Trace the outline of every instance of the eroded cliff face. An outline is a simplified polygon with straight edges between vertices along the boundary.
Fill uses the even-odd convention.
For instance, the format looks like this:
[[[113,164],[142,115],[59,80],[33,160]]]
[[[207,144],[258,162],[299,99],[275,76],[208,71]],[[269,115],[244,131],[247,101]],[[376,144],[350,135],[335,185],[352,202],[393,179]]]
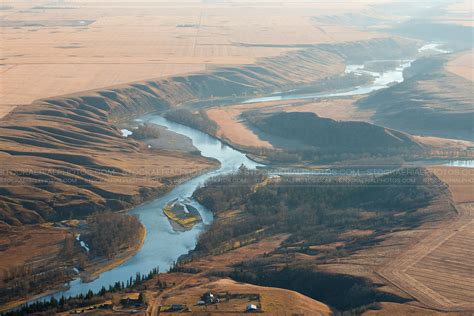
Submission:
[[[288,89],[342,73],[345,68],[345,62],[357,60],[367,53],[370,58],[400,58],[416,54],[416,42],[397,39],[379,39],[358,43],[331,45],[322,45],[273,58],[262,59],[257,64],[238,67],[222,67],[201,73],[144,81],[122,86],[36,101],[29,106],[21,106],[0,121],[0,163],[3,175],[0,185],[0,223],[15,225],[36,223],[83,216],[99,210],[120,210],[132,207],[165,191],[179,179],[216,165],[202,157],[153,151],[133,140],[122,137],[114,122],[150,112],[178,106],[183,103],[192,101],[262,93]]]

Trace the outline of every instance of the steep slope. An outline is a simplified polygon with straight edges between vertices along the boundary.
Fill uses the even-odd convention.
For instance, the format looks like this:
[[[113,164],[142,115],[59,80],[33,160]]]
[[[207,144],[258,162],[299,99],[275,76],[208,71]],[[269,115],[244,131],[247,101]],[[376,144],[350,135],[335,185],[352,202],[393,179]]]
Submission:
[[[362,109],[375,110],[373,120],[377,124],[400,130],[408,133],[469,140],[474,140],[474,131],[473,127],[474,117],[472,94],[472,82],[464,78],[448,72],[442,68],[447,58],[430,58],[415,62],[412,68],[407,71],[405,82],[380,91],[358,102],[357,106]]]
[[[34,223],[86,215],[96,211],[106,209],[118,210],[128,208],[162,192],[179,179],[214,165],[208,161],[167,153],[157,153],[145,148],[139,143],[122,137],[113,123],[144,113],[166,109],[187,102],[268,92],[306,84],[343,72],[345,60],[350,54],[383,46],[390,47],[391,54],[412,54],[416,51],[411,42],[399,39],[376,39],[356,44],[324,45],[306,50],[293,52],[274,58],[263,58],[255,64],[238,67],[222,67],[205,72],[135,83],[98,91],[92,91],[38,101],[28,106],[18,107],[0,121],[0,159],[4,174],[0,188],[0,222],[9,224]],[[169,176],[170,165],[176,173]]]
[[[203,169],[212,167],[214,163],[200,157],[152,151],[134,140],[124,138],[108,119],[109,106],[105,103],[98,103],[96,98],[85,98],[44,101],[31,107],[19,109],[0,122],[0,157],[3,175],[0,187],[0,222],[15,225],[23,223],[31,224],[74,217],[80,217],[103,209],[118,210],[129,208],[165,190],[178,179],[195,173]],[[166,170],[172,162],[176,170],[175,174],[166,174]]]
[[[421,147],[411,137],[403,133],[367,123],[363,122],[352,122],[348,121],[340,122],[330,119],[320,117],[313,113],[303,112],[281,112],[272,114],[248,115],[247,119],[260,130],[273,135],[301,142],[305,144],[316,148],[324,152],[384,152]]]

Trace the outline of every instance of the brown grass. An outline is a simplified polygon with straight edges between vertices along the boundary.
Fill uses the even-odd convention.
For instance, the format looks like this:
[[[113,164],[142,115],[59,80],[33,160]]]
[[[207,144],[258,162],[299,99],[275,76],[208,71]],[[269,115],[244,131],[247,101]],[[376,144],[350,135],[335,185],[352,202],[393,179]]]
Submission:
[[[257,243],[235,249],[224,254],[197,259],[186,265],[203,271],[197,274],[170,273],[159,276],[160,280],[174,285],[172,287],[157,295],[153,299],[149,310],[152,315],[156,315],[159,306],[169,304],[187,304],[194,311],[212,311],[214,315],[230,313],[234,315],[241,315],[249,301],[241,300],[234,300],[219,303],[218,307],[212,306],[202,308],[195,306],[201,295],[209,291],[216,293],[228,292],[234,294],[259,294],[262,307],[265,313],[272,315],[290,315],[294,314],[317,315],[330,315],[329,308],[323,304],[293,291],[275,288],[264,287],[235,282],[231,280],[209,277],[208,274],[213,271],[221,271],[225,270],[232,271],[233,265],[276,249],[288,235],[279,235],[268,238]]]
[[[215,122],[218,126],[217,136],[227,140],[234,144],[246,147],[251,147],[272,148],[272,145],[266,141],[261,140],[254,132],[247,128],[247,126],[238,118],[241,114],[241,110],[234,107],[228,107],[224,108],[214,108],[207,111],[208,117]]]
[[[453,199],[455,203],[460,204],[474,202],[474,168],[450,167],[431,167],[430,170],[441,180],[449,185],[449,189],[452,195]]]
[[[431,170],[443,181],[447,183],[452,194],[459,214],[453,221],[448,221],[441,227],[434,230],[412,247],[385,266],[379,271],[380,275],[400,289],[414,297],[422,303],[431,308],[446,311],[474,311],[474,277],[472,273],[474,266],[472,259],[474,252],[474,190],[472,182],[473,171],[460,168],[436,167]]]
[[[449,313],[436,311],[427,309],[422,307],[412,306],[405,304],[392,303],[388,302],[384,302],[380,304],[381,306],[381,310],[371,310],[366,312],[361,315],[366,316],[383,316],[381,315],[390,316],[404,316],[408,315],[415,316],[441,316],[445,315],[456,316],[468,316],[468,313],[456,312]]]
[[[433,148],[434,149],[446,150],[451,149],[456,150],[454,149],[463,150],[469,147],[474,146],[474,143],[470,141],[452,139],[426,136],[413,136],[415,140],[420,143]]]
[[[367,110],[361,110],[356,107],[355,104],[361,97],[353,97],[351,98],[335,99],[319,100],[306,103],[302,105],[282,107],[285,112],[309,112],[314,113],[321,117],[334,119],[340,121],[360,121],[371,122],[371,118],[375,111]]]
[[[187,304],[194,311],[205,311],[212,312],[212,315],[227,315],[230,313],[233,315],[246,315],[245,310],[247,304],[249,303],[248,299],[234,300],[227,302],[221,302],[216,306],[200,307],[194,306],[203,294],[210,291],[214,293],[223,293],[228,292],[232,294],[260,294],[260,303],[265,314],[278,316],[289,315],[331,315],[329,307],[324,304],[293,291],[275,288],[258,286],[240,283],[227,279],[220,279],[205,284],[187,288],[175,293],[160,303],[164,304]]]
[[[474,22],[472,18],[474,13],[474,9],[473,5],[472,0],[461,0],[449,4],[445,7],[446,13],[434,19],[437,22],[455,24],[466,26],[474,26]]]
[[[362,1],[341,6],[331,3],[235,2],[231,5],[198,1],[188,2],[141,1],[136,3],[102,0],[60,3],[12,1],[8,3],[14,9],[0,10],[2,21],[2,66],[0,70],[0,96],[2,104],[28,104],[37,99],[165,76],[201,71],[212,65],[251,64],[261,57],[276,56],[295,49],[292,45],[342,42],[361,40],[386,36],[372,32],[364,32],[349,28],[324,24],[315,24],[311,16],[340,14],[363,11],[376,1]],[[79,24],[81,20],[92,20],[91,25]],[[54,9],[34,8],[48,5]],[[67,26],[72,22],[74,26]]]
[[[355,104],[360,97],[353,98],[331,99],[313,101],[301,100],[272,101],[246,104],[240,104],[223,107],[217,107],[207,110],[207,114],[218,126],[217,136],[236,145],[246,147],[273,148],[269,142],[261,140],[245,123],[240,117],[243,112],[250,110],[257,110],[267,112],[281,111],[290,112],[310,112],[322,117],[338,120],[365,121],[370,123],[374,111],[366,110],[358,110]]]
[[[446,68],[449,72],[453,73],[466,79],[472,81],[474,80],[474,50],[472,50],[455,56],[455,58],[451,59],[447,65]]]
[[[48,261],[60,256],[63,246],[63,241],[70,233],[63,229],[58,229],[46,226],[36,225],[30,225],[19,227],[6,227],[2,225],[0,228],[0,246],[7,248],[1,252],[0,261],[0,285],[3,284],[3,279],[6,271],[14,267],[37,263],[40,264],[44,260]]]
[[[15,106],[5,105],[0,105],[0,119],[1,119],[13,110],[14,110]]]

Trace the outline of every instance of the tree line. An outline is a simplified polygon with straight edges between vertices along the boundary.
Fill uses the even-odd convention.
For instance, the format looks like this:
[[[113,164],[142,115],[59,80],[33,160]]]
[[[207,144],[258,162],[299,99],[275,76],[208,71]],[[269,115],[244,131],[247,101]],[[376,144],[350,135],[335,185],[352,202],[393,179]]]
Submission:
[[[91,289],[85,294],[80,294],[75,296],[67,297],[62,296],[61,298],[57,299],[53,297],[48,300],[38,301],[23,306],[18,309],[0,314],[3,316],[22,316],[37,313],[54,314],[60,312],[64,312],[72,309],[84,307],[100,303],[110,298],[112,293],[120,292],[124,290],[137,288],[145,282],[152,279],[155,275],[159,274],[159,269],[157,266],[147,274],[136,273],[136,275],[125,282],[116,282],[107,288],[104,286],[95,294]]]

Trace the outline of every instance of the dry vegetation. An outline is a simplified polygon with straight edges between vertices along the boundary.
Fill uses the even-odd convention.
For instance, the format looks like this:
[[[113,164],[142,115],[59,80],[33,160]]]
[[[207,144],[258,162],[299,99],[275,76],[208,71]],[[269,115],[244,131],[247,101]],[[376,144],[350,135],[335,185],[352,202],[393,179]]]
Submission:
[[[58,260],[63,249],[63,245],[64,239],[71,234],[63,229],[56,229],[51,227],[36,225],[32,226],[12,227],[2,225],[0,228],[0,245],[1,249],[0,272],[0,287],[3,283],[6,271],[18,266],[41,264],[41,261],[53,262]]]
[[[167,283],[168,287],[158,293],[152,290],[149,311],[151,315],[157,315],[160,306],[171,304],[185,304],[194,311],[207,311],[217,315],[228,313],[235,315],[244,315],[245,306],[250,303],[248,299],[225,301],[213,306],[204,307],[194,306],[201,296],[208,291],[215,293],[248,294],[255,294],[260,296],[259,302],[264,312],[273,315],[303,314],[314,315],[330,315],[330,310],[328,306],[293,291],[269,287],[257,286],[238,282],[209,275],[216,271],[233,271],[232,266],[237,263],[254,257],[261,256],[276,249],[288,235],[278,235],[247,246],[243,246],[218,256],[209,256],[195,261],[187,267],[199,273],[189,273],[175,272],[160,275],[150,282],[152,287],[157,283],[157,279],[162,283]]]
[[[212,65],[251,64],[261,57],[275,56],[295,49],[300,45],[308,45],[370,39],[385,36],[375,33],[358,31],[353,28],[322,24],[315,26],[310,16],[338,14],[368,10],[370,5],[380,1],[362,1],[343,6],[326,3],[301,2],[297,3],[248,2],[224,3],[176,1],[172,2],[157,1],[125,2],[103,0],[93,1],[54,3],[46,1],[11,1],[5,10],[0,10],[2,34],[2,62],[0,78],[0,92],[1,104],[13,105],[30,103],[36,99],[54,96],[165,76],[202,71]]]
[[[448,5],[445,9],[445,13],[441,16],[434,19],[435,20],[443,23],[456,24],[464,26],[474,26],[473,19],[472,19],[474,12],[473,4],[472,0],[460,0],[452,3]]]
[[[417,60],[407,72],[407,77],[403,84],[393,86],[387,89],[378,91],[357,102],[356,106],[360,109],[367,110],[373,110],[372,120],[377,124],[412,134],[438,137],[459,139],[473,141],[472,124],[474,113],[472,107],[472,81],[445,70],[443,65],[447,62],[443,56],[438,58],[430,58]]]
[[[243,147],[249,147],[270,148],[274,147],[269,142],[261,140],[254,132],[250,130],[240,118],[242,108],[230,107],[225,107],[221,108],[214,108],[207,111],[207,116],[218,125],[217,136],[225,140]]]
[[[359,109],[354,104],[360,97],[353,98],[331,99],[315,100],[316,101],[299,100],[273,101],[244,104],[240,104],[222,107],[214,107],[207,110],[207,116],[218,125],[218,130],[216,136],[242,148],[248,147],[269,148],[274,147],[267,141],[263,140],[252,130],[241,116],[244,112],[252,110],[257,110],[264,113],[285,111],[283,112],[303,112],[314,113],[321,117],[333,119],[339,121],[360,121],[371,122],[371,117],[375,111]]]
[[[474,80],[474,50],[466,52],[457,55],[449,61],[446,67],[448,71],[453,73],[466,79],[472,81]]]
[[[156,302],[160,302],[160,305],[175,304],[185,304],[192,307],[192,311],[212,312],[212,315],[227,315],[230,313],[233,315],[246,315],[245,310],[248,303],[257,303],[249,300],[245,295],[255,294],[259,295],[259,304],[261,304],[264,314],[268,314],[277,316],[292,315],[307,315],[322,316],[331,314],[329,307],[319,302],[293,291],[275,288],[258,286],[236,282],[228,279],[208,280],[195,277],[192,279],[198,283],[193,285],[195,286],[178,288],[160,295]],[[218,305],[201,307],[194,306],[201,296],[205,293],[210,291],[217,293],[221,293],[238,294],[245,297],[242,299],[232,299],[228,302],[223,302]],[[152,305],[151,310],[155,311],[158,306]],[[192,283],[192,280],[186,280],[186,283]],[[164,312],[159,315],[169,315]],[[155,315],[153,312],[150,314]]]
[[[355,102],[361,98],[359,97],[354,97],[350,98],[320,100],[309,102],[299,106],[290,106],[282,108],[286,112],[309,112],[314,113],[321,117],[328,118],[339,121],[360,121],[371,122],[371,118],[374,112],[375,111],[359,109],[355,106]]]
[[[380,275],[430,308],[446,311],[472,311],[474,307],[473,303],[474,283],[472,273],[474,266],[472,262],[474,233],[473,205],[474,199],[474,188],[472,182],[473,173],[472,169],[456,168],[442,168],[438,167],[432,169],[437,176],[448,184],[459,215],[453,220],[436,229],[425,237],[419,242],[385,266],[379,271]]]

